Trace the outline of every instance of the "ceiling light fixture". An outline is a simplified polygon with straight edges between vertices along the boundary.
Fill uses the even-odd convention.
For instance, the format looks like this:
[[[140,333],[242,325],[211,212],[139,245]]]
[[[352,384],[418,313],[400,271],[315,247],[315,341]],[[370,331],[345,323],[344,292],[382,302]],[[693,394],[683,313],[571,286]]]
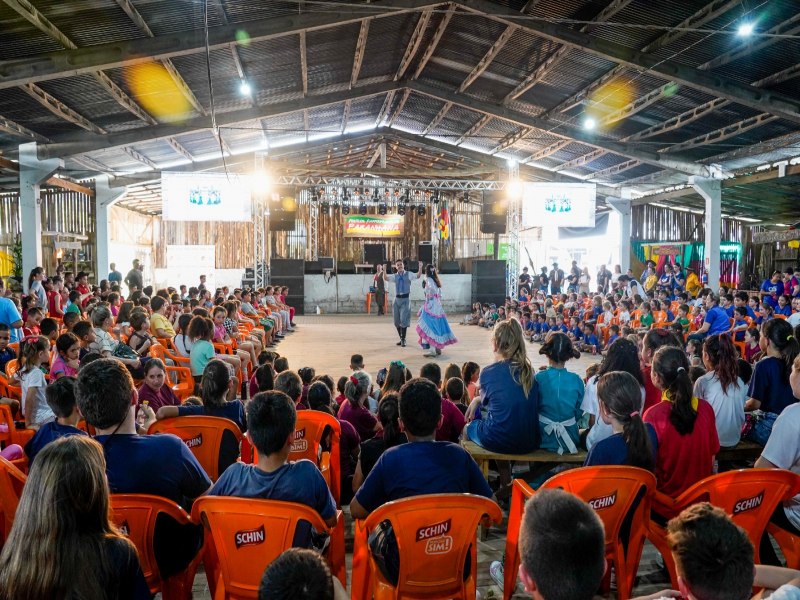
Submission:
[[[240,86],[239,90],[242,95],[247,96],[251,95],[252,90],[248,82],[243,80],[240,85]]]
[[[749,22],[740,24],[737,30],[737,35],[741,37],[748,37],[753,34],[754,30],[754,24]]]

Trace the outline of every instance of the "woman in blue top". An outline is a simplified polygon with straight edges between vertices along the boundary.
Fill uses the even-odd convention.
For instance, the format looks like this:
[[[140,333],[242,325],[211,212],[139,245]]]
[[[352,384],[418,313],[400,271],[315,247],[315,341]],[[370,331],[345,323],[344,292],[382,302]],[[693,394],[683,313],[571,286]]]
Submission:
[[[564,366],[568,359],[580,357],[580,352],[575,349],[567,336],[562,333],[556,332],[549,335],[539,352],[549,359],[549,368],[536,374],[535,379],[539,387],[540,402],[538,416],[542,449],[563,454],[565,451],[572,454],[577,453],[577,445],[579,440],[578,421],[582,417],[581,405],[584,393],[584,385],[582,380],[577,374],[567,371]]]
[[[494,328],[492,341],[496,362],[486,367],[481,371],[479,380],[480,392],[471,403],[466,414],[469,423],[465,431],[468,438],[483,447],[494,452],[514,454],[531,453],[539,447],[538,404],[539,398],[532,367],[527,355],[522,326],[514,318],[498,323]],[[510,484],[510,464],[499,465],[502,485]]]
[[[774,319],[765,323],[759,343],[765,357],[756,363],[749,384],[748,399],[745,405],[745,411],[759,410],[764,413],[760,420],[756,421],[746,437],[750,440],[765,446],[771,432],[772,426],[780,413],[788,406],[796,402],[789,381],[793,363],[800,352],[800,346],[794,336],[792,327],[785,320]]]

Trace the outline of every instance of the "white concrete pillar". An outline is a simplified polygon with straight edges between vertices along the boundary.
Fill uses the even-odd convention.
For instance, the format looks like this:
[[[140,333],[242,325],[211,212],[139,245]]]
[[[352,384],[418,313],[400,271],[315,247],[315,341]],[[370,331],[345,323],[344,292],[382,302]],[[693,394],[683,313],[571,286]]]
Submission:
[[[110,262],[110,243],[109,210],[110,206],[121,199],[127,192],[127,188],[110,188],[107,175],[96,180],[95,189],[96,247],[96,272],[95,277],[98,282],[108,274]]]
[[[52,176],[63,164],[62,159],[50,159],[42,160],[38,159],[35,142],[19,145],[19,163],[20,199],[19,204],[21,227],[23,287],[27,291],[27,275],[36,267],[42,265],[42,237],[40,185]]]
[[[690,182],[694,189],[705,199],[705,234],[704,257],[704,266],[708,276],[708,286],[712,289],[717,290],[719,285],[720,277],[721,216],[721,181],[717,179],[711,179],[691,178]]]
[[[606,197],[606,202],[619,216],[620,220],[619,239],[619,248],[621,272],[625,275],[630,267],[631,239],[632,225],[632,211],[631,192],[630,188],[621,188],[621,198]]]

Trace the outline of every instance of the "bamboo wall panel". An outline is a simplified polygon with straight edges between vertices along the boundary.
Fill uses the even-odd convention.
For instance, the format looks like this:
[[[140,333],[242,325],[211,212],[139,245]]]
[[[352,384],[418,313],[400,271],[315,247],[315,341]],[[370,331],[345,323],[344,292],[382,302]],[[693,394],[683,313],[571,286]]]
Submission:
[[[699,214],[646,205],[633,206],[632,213],[632,239],[641,240],[664,241],[702,241],[705,236],[705,227],[703,215]],[[722,219],[722,240],[746,243],[749,239],[749,228],[740,221],[729,219]]]
[[[244,268],[253,265],[253,222],[188,222],[162,221],[156,217],[154,229],[161,232],[153,238],[159,241],[154,248],[153,264],[155,268],[166,268],[166,245],[214,245],[216,249],[216,269],[229,269]]]

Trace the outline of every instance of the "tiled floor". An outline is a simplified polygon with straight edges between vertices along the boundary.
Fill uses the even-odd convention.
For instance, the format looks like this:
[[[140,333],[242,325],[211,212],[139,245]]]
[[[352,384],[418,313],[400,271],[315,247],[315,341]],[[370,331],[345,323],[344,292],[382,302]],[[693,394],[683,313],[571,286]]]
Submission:
[[[359,353],[364,356],[367,370],[373,374],[393,360],[400,359],[416,374],[421,366],[431,359],[422,356],[423,351],[414,343],[403,349],[396,346],[397,337],[390,317],[373,315],[314,315],[297,317],[298,329],[279,345],[278,352],[287,357],[291,368],[295,370],[304,366],[313,366],[318,374],[326,373],[336,378],[349,373],[349,359],[351,354]],[[446,349],[443,355],[435,360],[444,366],[451,362],[461,365],[465,361],[472,360],[483,366],[493,362],[490,331],[472,326],[460,326],[456,324],[461,315],[452,315],[451,324],[460,343]],[[505,524],[490,530],[486,539],[478,542],[479,590],[484,598],[502,598],[502,589],[496,586],[489,576],[489,564],[495,560],[503,560],[505,541]],[[655,565],[657,553],[648,543],[640,565],[638,586],[634,589],[636,594],[648,594],[667,587],[667,579]],[[587,366],[599,361],[600,357],[584,355],[579,359],[570,361],[567,368],[583,376]],[[210,599],[206,578],[202,569],[195,578],[194,595],[195,599]],[[529,356],[535,369],[548,363],[538,352],[539,344],[529,344]],[[349,510],[345,509],[348,519],[348,573],[352,557],[352,526],[349,520]],[[415,338],[413,327],[409,332],[409,341]],[[527,594],[519,593],[514,598],[526,598]]]

